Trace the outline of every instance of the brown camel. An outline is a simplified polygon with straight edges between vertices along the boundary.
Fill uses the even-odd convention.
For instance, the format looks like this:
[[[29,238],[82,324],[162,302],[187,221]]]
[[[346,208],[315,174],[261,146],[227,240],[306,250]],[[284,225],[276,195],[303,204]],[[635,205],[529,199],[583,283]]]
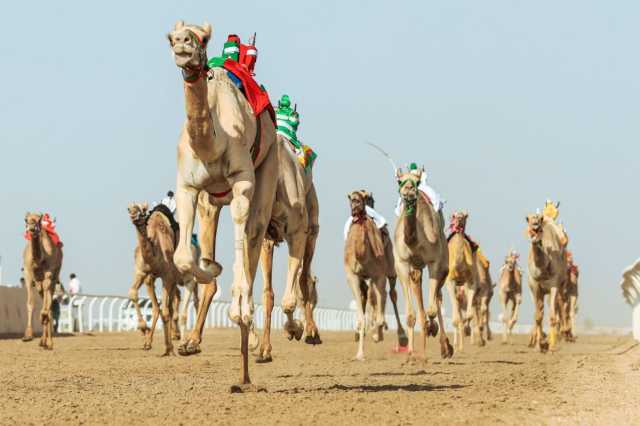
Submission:
[[[27,244],[23,253],[23,265],[25,284],[27,291],[27,325],[23,341],[31,341],[33,337],[33,331],[32,320],[34,307],[33,294],[34,287],[42,298],[42,308],[40,314],[40,319],[42,326],[42,333],[39,345],[45,349],[53,350],[53,323],[51,307],[56,286],[60,281],[59,277],[63,259],[62,243],[55,244],[43,228],[42,221],[43,215],[38,213],[26,213],[25,218],[26,232],[28,236]]]
[[[519,256],[516,252],[512,250],[505,259],[505,261],[499,272],[499,292],[500,302],[503,308],[500,318],[504,325],[502,343],[508,343],[512,334],[512,331],[517,321],[519,307],[522,301],[521,271],[517,264]],[[511,302],[511,313],[508,314],[509,305]]]
[[[444,220],[441,212],[435,210],[427,198],[418,188],[424,169],[405,173],[400,170],[396,171],[402,202],[402,212],[396,224],[394,249],[396,272],[402,284],[405,300],[408,335],[408,353],[410,358],[414,358],[414,327],[416,320],[412,295],[416,300],[419,312],[418,322],[422,332],[422,350],[426,358],[426,347],[427,333],[435,338],[440,328],[441,357],[446,358],[453,356],[453,349],[446,335],[441,309],[442,301],[441,290],[448,272],[448,256],[447,243],[444,233]],[[428,267],[429,275],[429,308],[425,313],[422,288],[422,275],[424,267]]]
[[[397,290],[396,292],[397,275],[395,265],[395,261],[392,241],[386,224],[381,230],[382,240],[384,245],[386,266],[386,274],[389,285],[389,296],[393,307],[397,325],[397,329],[398,343],[400,347],[406,347],[408,343],[408,338],[400,320],[399,311],[397,304]],[[364,196],[365,204],[371,208],[375,208],[375,201],[372,193],[362,189],[361,192]]]
[[[385,320],[384,313],[386,297],[386,272],[385,252],[380,230],[376,226],[372,219],[366,214],[364,196],[359,190],[348,194],[351,211],[352,221],[345,244],[344,265],[348,283],[353,293],[357,308],[358,349],[355,360],[364,360],[364,338],[366,322],[364,301],[371,288],[375,294],[375,314],[373,340],[378,342],[383,340],[383,331],[385,327]]]
[[[530,248],[528,260],[528,280],[535,306],[535,323],[532,330],[529,346],[536,347],[539,351],[556,350],[559,327],[559,314],[556,301],[558,296],[558,292],[562,287],[567,277],[566,263],[564,255],[564,245],[550,220],[537,213],[527,216],[528,232],[530,239]],[[549,324],[550,330],[548,344],[546,340],[542,325],[544,313],[544,301],[545,295],[549,295]]]
[[[473,250],[472,244],[465,234],[468,212],[456,212],[452,217],[451,222],[452,234],[449,238],[448,246],[449,258],[449,272],[446,280],[452,308],[452,323],[456,330],[454,334],[454,344],[459,351],[463,350],[464,335],[471,335],[473,339],[478,336],[478,344],[483,347],[485,343],[481,328],[482,324],[478,310],[473,306],[476,295],[479,291],[479,282],[477,260],[477,251]],[[474,318],[475,334],[471,334],[471,322]],[[461,302],[466,303],[466,310],[463,315]],[[464,292],[464,297],[457,292],[457,288]]]
[[[257,362],[268,362],[272,361],[271,350],[271,317],[274,304],[274,295],[272,281],[273,251],[276,244],[286,240],[289,252],[288,271],[285,290],[282,301],[282,307],[287,319],[284,327],[285,333],[289,340],[301,338],[304,330],[306,344],[322,344],[313,315],[313,308],[310,298],[310,289],[311,283],[310,270],[319,229],[318,219],[319,207],[311,170],[306,171],[293,152],[288,141],[279,135],[276,147],[279,161],[278,174],[278,187],[267,234],[262,246],[261,259],[263,278],[263,301],[265,312],[264,333]],[[304,325],[293,317],[297,304],[296,289],[303,295],[305,320]]]
[[[175,326],[174,317],[174,311],[178,306],[177,302],[178,284],[182,280],[180,274],[173,263],[173,259],[176,236],[172,228],[169,218],[158,209],[148,213],[148,204],[130,204],[128,210],[131,220],[135,227],[138,241],[135,251],[134,281],[129,291],[129,296],[135,307],[140,329],[145,337],[143,349],[147,350],[151,349],[156,324],[159,314],[162,314],[165,345],[165,355],[173,355],[172,330]],[[138,300],[138,291],[143,282],[146,286],[149,296],[152,302],[153,309],[151,328],[148,328],[141,312]],[[161,309],[155,294],[155,282],[157,278],[161,279],[163,287]]]
[[[180,20],[168,36],[175,62],[182,71],[187,119],[182,130],[178,147],[177,208],[181,234],[174,258],[176,266],[182,273],[193,272],[199,283],[205,284],[195,327],[185,345],[181,345],[179,352],[184,355],[198,353],[208,309],[217,289],[216,278],[223,268],[215,261],[215,240],[220,209],[229,204],[234,230],[234,253],[232,298],[229,314],[230,319],[239,325],[241,334],[241,353],[240,386],[233,386],[232,391],[255,390],[251,385],[248,367],[249,331],[253,318],[253,285],[263,239],[269,223],[276,194],[278,170],[278,152],[273,147],[276,142],[275,126],[267,109],[256,117],[248,101],[222,68],[207,69],[206,47],[211,37],[212,29],[210,25],[187,25]],[[209,207],[199,208],[201,256],[200,265],[196,264],[189,246],[199,196],[208,198]]]

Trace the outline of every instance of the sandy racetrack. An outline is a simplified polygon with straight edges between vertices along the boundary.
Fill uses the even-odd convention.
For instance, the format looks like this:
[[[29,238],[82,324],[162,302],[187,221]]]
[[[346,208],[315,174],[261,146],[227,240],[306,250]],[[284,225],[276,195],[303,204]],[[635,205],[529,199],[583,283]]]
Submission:
[[[428,364],[404,364],[405,356],[390,353],[394,335],[387,332],[385,341],[376,345],[367,339],[365,363],[350,361],[356,350],[351,333],[323,333],[324,344],[316,347],[286,341],[277,331],[274,341],[274,362],[266,365],[251,364],[252,381],[267,388],[268,393],[230,394],[228,388],[238,377],[239,330],[207,330],[201,354],[193,357],[160,358],[162,337],[160,333],[151,352],[141,351],[142,340],[137,333],[90,335],[57,338],[54,352],[45,352],[38,347],[37,342],[23,343],[17,340],[0,340],[0,424],[7,424],[269,424],[277,423],[298,424],[478,424],[500,423],[515,424],[630,424],[640,421],[640,349],[627,337],[582,337],[573,345],[563,343],[558,353],[541,355],[528,349],[521,335],[513,345],[502,345],[494,339],[485,349],[472,347],[448,361],[440,361],[436,343],[431,339]]]

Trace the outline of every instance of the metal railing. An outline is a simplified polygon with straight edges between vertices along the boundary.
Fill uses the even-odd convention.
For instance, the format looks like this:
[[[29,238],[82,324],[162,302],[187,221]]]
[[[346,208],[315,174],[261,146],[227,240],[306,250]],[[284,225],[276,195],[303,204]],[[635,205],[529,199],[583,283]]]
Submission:
[[[129,298],[121,296],[88,295],[79,294],[70,297],[61,307],[61,312],[59,328],[60,332],[104,332],[131,331],[137,329],[137,318],[134,304]],[[320,330],[329,331],[355,331],[356,314],[353,310],[317,307],[314,312],[314,317]],[[214,300],[211,305],[205,323],[205,328],[227,328],[235,326],[228,317],[230,301]],[[286,318],[280,306],[275,306],[272,315],[272,329],[282,329]],[[152,307],[151,300],[147,298],[140,298],[138,302],[144,319],[149,323],[152,316]],[[264,322],[264,309],[262,305],[256,305],[254,315],[255,326],[262,329]],[[194,304],[191,300],[188,306],[187,327],[192,329],[196,318],[196,312]],[[385,317],[390,330],[397,329],[396,318],[388,313]],[[531,330],[529,325],[518,324],[514,328],[514,333],[527,333]],[[502,331],[503,324],[493,320],[490,325],[495,334]],[[453,330],[450,318],[445,317],[445,326],[448,332]],[[299,308],[293,317],[301,320],[302,314]],[[158,329],[162,330],[162,317],[158,321]],[[401,321],[405,325],[405,317],[401,314]]]

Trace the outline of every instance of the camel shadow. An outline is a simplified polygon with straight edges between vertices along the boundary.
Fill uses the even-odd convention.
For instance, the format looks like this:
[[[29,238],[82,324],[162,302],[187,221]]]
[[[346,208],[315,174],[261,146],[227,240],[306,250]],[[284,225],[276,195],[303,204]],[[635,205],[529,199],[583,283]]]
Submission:
[[[522,365],[525,363],[523,362],[516,361],[500,360],[492,360],[490,361],[481,361],[478,363],[483,364],[498,364],[517,365]]]
[[[453,390],[457,390],[466,387],[465,385],[454,384],[450,385],[413,384],[403,385],[384,384],[378,385],[347,385],[335,384],[327,387],[313,388],[310,389],[297,387],[292,389],[277,391],[273,393],[292,393],[315,392],[349,391],[364,392],[395,392],[399,391],[416,392],[448,391]]]

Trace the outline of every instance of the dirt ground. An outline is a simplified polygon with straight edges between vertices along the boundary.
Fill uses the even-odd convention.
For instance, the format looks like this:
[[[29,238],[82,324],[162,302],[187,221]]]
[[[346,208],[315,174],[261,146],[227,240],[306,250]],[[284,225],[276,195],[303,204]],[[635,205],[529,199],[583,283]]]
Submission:
[[[193,357],[160,357],[162,333],[158,334],[152,352],[142,352],[142,338],[136,333],[86,335],[57,338],[53,352],[41,351],[36,341],[0,340],[0,424],[330,424],[565,424],[640,424],[640,349],[629,337],[581,336],[576,344],[563,344],[556,354],[538,354],[525,347],[525,336],[517,336],[513,345],[502,345],[496,339],[483,348],[470,347],[449,361],[440,360],[436,342],[430,340],[427,363],[405,364],[406,356],[392,353],[393,333],[387,333],[385,341],[377,345],[367,340],[365,362],[350,361],[356,349],[352,333],[323,333],[324,345],[312,347],[299,342],[287,342],[277,331],[274,341],[274,362],[270,364],[251,364],[253,382],[267,388],[267,393],[229,394],[229,387],[238,377],[239,330],[235,329],[207,330],[201,354]]]

